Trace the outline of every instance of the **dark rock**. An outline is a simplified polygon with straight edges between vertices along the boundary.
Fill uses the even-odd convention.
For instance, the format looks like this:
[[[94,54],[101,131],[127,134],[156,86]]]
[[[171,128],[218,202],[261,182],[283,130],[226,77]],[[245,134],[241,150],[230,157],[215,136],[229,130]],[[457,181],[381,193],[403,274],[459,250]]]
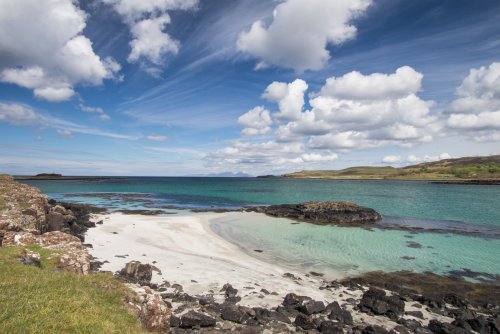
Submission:
[[[336,309],[332,310],[328,317],[329,319],[338,321],[340,323],[346,325],[353,325],[353,320],[352,316],[349,311],[340,309]]]
[[[188,303],[197,302],[198,300],[194,297],[191,296],[186,293],[182,293],[177,295],[171,300],[174,302],[181,302]]]
[[[423,313],[420,311],[409,311],[405,312],[406,315],[411,316],[422,319],[424,319]]]
[[[305,330],[310,330],[315,329],[318,327],[317,326],[311,317],[303,314],[299,314],[295,319],[295,326],[296,326]]]
[[[211,296],[204,296],[200,297],[198,301],[201,306],[212,304],[216,302],[215,301],[214,297],[210,295]]]
[[[334,301],[326,306],[326,310],[331,312],[336,311],[334,312],[338,312],[342,311],[342,309],[339,304],[338,302]]]
[[[282,304],[286,307],[289,308],[296,308],[300,306],[306,301],[310,301],[311,299],[310,297],[297,295],[294,293],[290,293],[286,295]]]
[[[362,334],[392,334],[396,332],[386,330],[386,329],[380,326],[372,325],[374,326],[369,326],[365,327],[362,331]]]
[[[273,205],[261,208],[259,210],[268,215],[278,217],[285,217],[320,224],[360,225],[373,223],[381,219],[381,215],[374,210],[369,208],[358,206],[352,203],[346,202],[309,202],[307,203],[293,204]]]
[[[154,267],[148,264],[143,264],[138,261],[133,261],[126,264],[125,268],[118,272],[116,275],[125,281],[135,283],[144,284],[150,283],[152,276],[152,272]]]
[[[411,319],[407,319],[401,318],[397,321],[397,323],[402,325],[408,329],[414,331],[418,328],[421,328],[422,325],[421,324],[419,321]]]
[[[221,315],[222,319],[240,324],[244,322],[244,321],[248,316],[243,312],[235,305],[227,305],[222,308]]]
[[[234,297],[237,295],[238,291],[237,289],[233,288],[231,284],[227,283],[226,283],[220,291],[223,292],[225,292],[226,297]]]
[[[468,334],[473,333],[469,330],[454,326],[453,324],[443,323],[437,320],[431,320],[429,323],[428,327],[433,333],[440,334]]]
[[[383,290],[378,289],[374,288],[370,288],[367,292],[365,292],[358,306],[362,312],[372,312],[377,315],[384,315],[388,317],[393,320],[397,320],[399,316],[404,313],[404,302],[399,296],[395,295],[388,297]]]
[[[215,326],[216,322],[215,318],[213,318],[207,315],[191,310],[186,313],[186,314],[182,315],[181,320],[181,327],[185,328],[189,328],[198,326],[203,327],[208,327]]]
[[[57,204],[56,200],[52,199],[51,198],[48,202],[48,204],[52,205],[53,206]]]
[[[233,296],[235,297],[227,297],[225,300],[226,304],[227,303],[235,304],[241,301],[241,297],[237,296]]]
[[[298,307],[299,312],[301,312],[307,315],[310,315],[319,313],[323,312],[326,308],[323,302],[319,301],[308,301]]]
[[[475,318],[466,320],[467,324],[471,327],[469,328],[473,330],[480,333],[484,333],[493,332],[493,330],[489,331],[488,332],[488,327],[492,327],[492,330],[494,326],[489,326],[490,324],[484,316],[480,316]],[[499,332],[497,326],[497,332]],[[497,325],[498,323],[498,318],[497,320]],[[461,327],[463,326],[458,326]],[[465,328],[467,327],[462,327]]]
[[[343,330],[341,326],[338,324],[331,321],[323,321],[318,328],[321,333],[330,334],[343,334]]]
[[[460,308],[466,307],[470,304],[469,303],[467,300],[460,297],[456,294],[452,293],[449,293],[444,295],[443,300],[447,303]]]
[[[181,319],[178,317],[174,315],[171,315],[170,322],[170,327],[180,327],[181,325]]]

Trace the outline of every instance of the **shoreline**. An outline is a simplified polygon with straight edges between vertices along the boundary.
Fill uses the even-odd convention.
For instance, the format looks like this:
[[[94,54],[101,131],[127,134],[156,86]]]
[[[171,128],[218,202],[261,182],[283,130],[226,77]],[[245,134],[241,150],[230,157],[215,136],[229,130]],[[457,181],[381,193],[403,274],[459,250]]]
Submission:
[[[152,282],[158,284],[165,282],[180,284],[186,293],[200,295],[217,292],[228,282],[242,292],[242,303],[252,307],[267,307],[279,305],[286,294],[292,292],[323,300],[329,299],[328,293],[319,289],[325,282],[323,278],[307,276],[280,265],[267,262],[260,258],[256,257],[214,232],[210,226],[211,220],[223,216],[215,213],[192,216],[160,216],[126,215],[117,213],[95,216],[99,220],[103,220],[103,224],[89,230],[86,234],[86,243],[92,244],[89,253],[99,261],[109,261],[101,266],[101,270],[116,272],[123,268],[126,263],[134,260],[151,264],[158,268],[162,274],[153,272]],[[296,279],[282,276],[290,272]],[[260,293],[261,289],[269,290],[269,294]]]

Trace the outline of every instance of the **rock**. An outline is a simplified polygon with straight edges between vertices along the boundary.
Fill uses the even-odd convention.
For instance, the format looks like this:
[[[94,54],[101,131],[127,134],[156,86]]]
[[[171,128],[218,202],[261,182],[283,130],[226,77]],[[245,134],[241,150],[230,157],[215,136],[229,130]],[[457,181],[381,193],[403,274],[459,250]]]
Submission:
[[[221,311],[221,315],[222,319],[240,324],[244,322],[245,318],[249,317],[237,307],[239,306],[233,305],[224,305]]]
[[[375,326],[369,326],[365,327],[362,331],[362,334],[395,334],[395,332],[391,331],[391,332],[380,326],[373,325]]]
[[[237,295],[238,291],[237,289],[233,288],[231,284],[227,283],[226,283],[220,291],[223,292],[225,292],[225,296],[228,298],[230,297],[234,297]]]
[[[328,317],[329,319],[338,321],[340,324],[347,325],[353,325],[353,320],[352,316],[349,311],[341,309],[333,309],[329,315]]]
[[[285,217],[320,224],[358,225],[371,224],[381,219],[381,215],[374,210],[369,208],[359,206],[355,204],[347,202],[306,202],[308,203],[293,204],[273,205],[259,209],[268,215],[278,217]]]
[[[295,322],[295,326],[296,326],[303,329],[304,330],[309,330],[316,329],[317,327],[312,318],[303,314],[299,314],[295,319],[294,324]]]
[[[341,326],[338,324],[331,321],[324,321],[320,324],[319,329],[319,330],[321,333],[330,334],[343,334],[343,330]]]
[[[68,213],[66,209],[62,206],[60,205],[56,205],[52,207],[51,207],[49,211],[49,213],[58,213],[62,215],[67,215]]]
[[[399,316],[403,314],[405,305],[403,300],[399,296],[395,295],[387,297],[385,291],[378,289],[374,288],[370,288],[367,292],[364,293],[362,298],[358,306],[362,312],[372,312],[377,315],[384,315],[388,317],[393,320],[397,320]]]
[[[47,214],[46,219],[47,219],[48,231],[59,231],[65,227],[65,221],[64,216],[60,213],[56,212],[52,212],[52,213]]]
[[[208,327],[215,326],[216,322],[217,321],[213,318],[207,315],[191,310],[190,311],[183,315],[182,314],[181,321],[181,327],[186,328],[190,328],[198,326],[203,327]]]
[[[433,333],[440,334],[469,334],[473,333],[469,330],[465,330],[467,329],[460,328],[448,323],[444,323],[437,320],[431,320],[428,325],[428,327]]]
[[[174,315],[171,315],[170,322],[170,327],[180,327],[181,323],[181,319],[178,317]]]
[[[319,313],[323,312],[326,308],[323,302],[319,301],[308,301],[298,307],[299,312],[301,312],[307,315],[310,315]]]
[[[23,249],[19,255],[19,258],[20,262],[26,265],[32,265],[37,267],[41,267],[41,263],[40,254],[36,252],[31,251],[27,249]]]
[[[423,313],[420,311],[409,311],[405,312],[406,315],[415,317],[423,320],[424,318]]]
[[[282,304],[287,308],[296,308],[302,305],[305,301],[308,301],[313,300],[309,297],[296,295],[295,293],[290,293],[285,296],[285,297]]]
[[[150,283],[152,278],[152,272],[154,267],[148,264],[143,264],[138,261],[132,261],[127,263],[125,267],[120,271],[117,274],[120,278],[128,282],[134,283],[145,284]]]
[[[132,299],[126,299],[128,305],[133,307],[133,310],[137,313],[143,327],[149,331],[156,332],[168,332],[171,320],[171,311],[163,301],[159,295],[155,293],[150,289],[146,287],[144,288],[135,289],[138,295],[138,296]]]

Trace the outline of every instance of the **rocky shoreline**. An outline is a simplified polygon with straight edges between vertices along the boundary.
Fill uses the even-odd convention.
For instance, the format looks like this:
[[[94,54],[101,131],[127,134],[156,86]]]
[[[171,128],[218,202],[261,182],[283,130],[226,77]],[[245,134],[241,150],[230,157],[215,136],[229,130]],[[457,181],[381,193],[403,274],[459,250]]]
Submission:
[[[400,273],[370,273],[360,277],[334,281],[323,280],[320,273],[301,275],[285,273],[281,279],[291,281],[298,286],[308,284],[307,278],[314,275],[321,284],[317,287],[327,298],[311,297],[292,291],[281,297],[281,304],[268,307],[248,305],[245,300],[250,294],[258,298],[278,293],[258,285],[233,288],[234,282],[196,294],[187,294],[181,284],[166,281],[152,283],[153,274],[161,270],[154,265],[131,260],[122,270],[112,274],[124,282],[137,293],[138,299],[124,301],[136,314],[145,328],[155,332],[188,333],[286,333],[387,334],[432,334],[469,333],[500,334],[499,284],[469,283],[462,280],[430,274]],[[0,214],[0,246],[14,246],[37,245],[60,252],[59,267],[81,275],[86,275],[99,269],[99,262],[90,256],[88,245],[83,244],[86,230],[106,221],[97,220],[93,214],[103,212],[89,206],[51,201],[35,188],[14,182],[10,176],[0,176],[1,199]],[[347,224],[370,224],[379,219],[380,215],[371,209],[354,207],[350,204],[309,204],[292,206],[273,206],[253,210],[270,210],[264,213],[323,223],[326,218],[331,222],[333,213],[339,214]],[[36,254],[24,254],[23,263],[36,265]],[[312,213],[315,208],[320,212],[319,216]]]

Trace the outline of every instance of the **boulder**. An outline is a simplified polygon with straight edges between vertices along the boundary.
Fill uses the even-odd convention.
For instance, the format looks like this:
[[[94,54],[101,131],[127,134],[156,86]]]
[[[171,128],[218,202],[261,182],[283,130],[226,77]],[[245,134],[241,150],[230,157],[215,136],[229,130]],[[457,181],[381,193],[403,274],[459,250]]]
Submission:
[[[323,312],[326,308],[323,302],[319,301],[308,301],[298,307],[299,312],[309,315],[315,314]]]
[[[66,225],[65,224],[65,219],[63,215],[61,213],[57,212],[53,212],[46,215],[47,225],[48,232],[55,231],[59,231],[63,229]]]
[[[374,223],[381,219],[381,215],[373,209],[359,206],[355,204],[347,202],[306,202],[308,203],[273,205],[261,208],[256,211],[261,211],[270,216],[291,218],[302,221],[320,224],[355,225],[362,225]]]
[[[238,307],[238,306],[232,304],[230,305],[225,305],[222,307],[221,314],[222,319],[240,324],[244,322],[244,320],[248,317],[245,312],[242,312]]]
[[[181,326],[179,327],[187,328],[198,327],[196,326],[203,327],[210,327],[215,326],[216,322],[215,318],[213,318],[207,315],[191,310],[185,314],[181,316]]]
[[[151,282],[153,269],[157,270],[155,267],[149,264],[143,264],[138,261],[132,261],[128,263],[123,269],[117,273],[117,276],[124,280],[128,282],[141,284],[145,285]]]
[[[319,332],[327,334],[343,334],[343,330],[341,326],[340,327],[338,323],[335,323],[331,321],[323,321],[318,328]]]
[[[299,314],[295,319],[295,326],[296,326],[303,329],[304,330],[312,330],[317,328],[317,326],[311,317],[303,314]]]
[[[171,319],[171,311],[159,295],[155,293],[147,287],[145,288],[134,289],[138,295],[131,300],[129,296],[126,300],[128,305],[131,306],[138,315],[142,326],[148,331],[165,333],[169,331]]]
[[[296,295],[295,293],[290,293],[285,296],[285,297],[282,304],[287,308],[291,308],[295,309],[302,305],[305,301],[309,301],[313,300],[309,297]]]
[[[393,320],[397,320],[404,312],[405,307],[404,302],[400,297],[396,295],[390,296],[386,296],[385,291],[378,289],[374,288],[370,288],[367,292],[364,293],[362,298],[358,306],[362,312],[372,312],[377,315],[384,315],[388,317]]]

